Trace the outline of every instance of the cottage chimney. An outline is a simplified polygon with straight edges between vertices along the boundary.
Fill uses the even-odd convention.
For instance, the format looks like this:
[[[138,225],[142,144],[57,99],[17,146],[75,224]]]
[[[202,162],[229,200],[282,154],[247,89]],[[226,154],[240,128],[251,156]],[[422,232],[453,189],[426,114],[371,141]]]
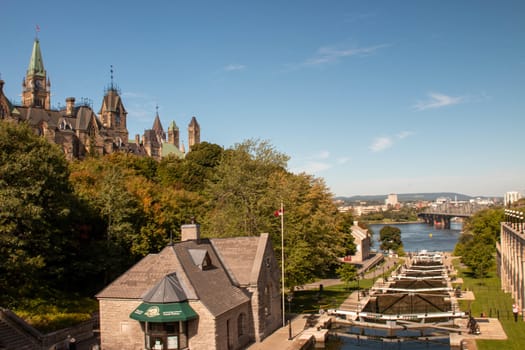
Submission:
[[[181,241],[185,241],[194,240],[199,241],[200,239],[200,224],[196,223],[194,219],[192,219],[192,223],[190,224],[186,224],[181,226]]]
[[[5,82],[3,81],[5,80],[0,79],[0,93],[4,92],[3,91],[3,87]]]
[[[75,102],[75,98],[73,97],[69,97],[67,98],[66,99],[66,115],[70,116],[74,114],[73,113]]]

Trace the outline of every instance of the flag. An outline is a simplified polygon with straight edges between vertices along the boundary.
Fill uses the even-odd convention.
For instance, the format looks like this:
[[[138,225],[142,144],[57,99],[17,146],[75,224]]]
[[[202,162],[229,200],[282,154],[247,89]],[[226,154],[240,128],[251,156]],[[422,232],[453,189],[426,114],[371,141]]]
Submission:
[[[36,26],[36,31],[39,32],[40,30],[40,28],[38,24]]]
[[[278,209],[280,210],[276,210],[274,213],[274,216],[277,217],[282,216],[284,213],[284,209]]]

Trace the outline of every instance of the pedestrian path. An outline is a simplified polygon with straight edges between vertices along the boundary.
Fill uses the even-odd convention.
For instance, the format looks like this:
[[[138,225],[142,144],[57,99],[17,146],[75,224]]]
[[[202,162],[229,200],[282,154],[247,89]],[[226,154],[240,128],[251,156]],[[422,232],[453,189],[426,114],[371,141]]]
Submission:
[[[293,341],[304,331],[309,315],[303,314],[295,315],[291,320],[291,327],[287,326],[281,327],[272,334],[259,343],[256,343],[247,348],[247,350],[290,350],[299,349],[298,342]]]

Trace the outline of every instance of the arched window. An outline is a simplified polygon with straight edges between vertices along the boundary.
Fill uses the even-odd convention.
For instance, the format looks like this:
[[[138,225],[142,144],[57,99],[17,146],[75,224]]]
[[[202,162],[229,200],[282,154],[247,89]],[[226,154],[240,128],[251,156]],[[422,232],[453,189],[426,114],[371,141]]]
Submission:
[[[240,337],[245,334],[246,334],[247,330],[246,319],[246,315],[245,313],[241,313],[238,317],[237,322],[238,333],[238,337]]]

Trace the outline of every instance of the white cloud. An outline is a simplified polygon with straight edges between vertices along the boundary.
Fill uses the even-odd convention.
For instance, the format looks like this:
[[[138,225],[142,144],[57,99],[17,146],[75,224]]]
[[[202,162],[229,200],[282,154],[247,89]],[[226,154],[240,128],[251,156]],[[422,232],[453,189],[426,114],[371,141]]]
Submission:
[[[404,139],[414,134],[410,131],[401,131],[393,137],[389,136],[378,137],[374,139],[372,143],[369,147],[369,149],[373,152],[379,152],[389,148],[393,147],[396,141]]]
[[[326,150],[323,150],[304,158],[304,159],[299,161],[299,163],[290,170],[295,173],[299,173],[303,172],[309,174],[313,174],[317,173],[333,168],[334,166],[346,164],[350,161],[350,157],[341,157],[333,159],[330,152]]]
[[[430,109],[439,108],[452,105],[458,104],[464,101],[464,97],[458,96],[457,97],[445,95],[446,94],[436,93],[433,92],[428,94],[429,99],[425,101],[419,101],[412,107],[419,111]]]
[[[222,68],[226,71],[236,71],[245,70],[246,68],[246,66],[245,65],[237,64],[230,64]]]
[[[352,159],[349,157],[341,157],[336,160],[336,161],[338,165],[342,165],[347,163]]]
[[[382,44],[378,45],[366,47],[343,49],[338,49],[331,47],[321,47],[315,56],[305,61],[302,65],[307,66],[321,65],[323,64],[335,62],[342,58],[354,56],[365,56],[370,55],[382,48],[390,46],[390,44]]]
[[[328,159],[330,156],[330,152],[325,150],[324,150],[312,156],[312,158],[317,159]]]
[[[403,139],[412,135],[413,135],[413,132],[409,131],[403,131],[401,132],[396,135],[398,139]]]
[[[374,152],[379,152],[391,147],[393,143],[392,139],[389,137],[380,137],[375,139],[369,148]]]

